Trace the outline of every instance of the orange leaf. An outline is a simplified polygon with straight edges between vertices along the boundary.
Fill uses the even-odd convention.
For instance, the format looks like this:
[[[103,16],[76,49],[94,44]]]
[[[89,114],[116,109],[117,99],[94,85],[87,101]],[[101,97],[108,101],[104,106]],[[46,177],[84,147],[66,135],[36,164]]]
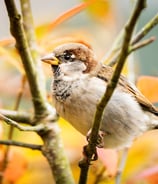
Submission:
[[[83,10],[95,1],[97,0],[90,0],[84,3],[82,3],[65,12],[54,20],[49,26],[48,28],[48,32],[50,32],[52,29],[66,20],[70,18]]]
[[[138,78],[137,85],[138,88],[144,95],[145,96],[153,103],[158,102],[158,77],[146,76],[142,76]]]
[[[17,57],[16,59],[17,54],[16,53],[12,53],[8,50],[5,48],[0,46],[0,56],[3,56],[5,60],[14,65],[18,71],[22,74],[24,74],[25,73],[22,65],[19,61]]]
[[[0,123],[0,139],[2,139],[4,131],[4,129],[2,128],[4,128],[2,123]],[[0,148],[1,148],[1,147],[0,146]]]
[[[7,46],[15,43],[15,42],[14,38],[8,38],[6,39],[0,40],[0,46]]]
[[[14,152],[16,151],[12,152],[11,151],[10,159],[6,169],[4,173],[4,178],[11,183],[15,183],[24,173],[27,167],[27,162],[25,158],[20,152]]]

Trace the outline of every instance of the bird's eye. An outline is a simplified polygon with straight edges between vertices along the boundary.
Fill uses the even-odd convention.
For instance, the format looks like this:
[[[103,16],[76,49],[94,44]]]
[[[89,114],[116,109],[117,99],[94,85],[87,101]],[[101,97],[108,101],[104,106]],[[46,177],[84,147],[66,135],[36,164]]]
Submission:
[[[75,55],[69,52],[64,52],[63,57],[66,61],[73,61],[75,59]]]
[[[65,55],[64,53],[64,58],[65,60],[69,60],[71,58],[71,54],[66,53]]]

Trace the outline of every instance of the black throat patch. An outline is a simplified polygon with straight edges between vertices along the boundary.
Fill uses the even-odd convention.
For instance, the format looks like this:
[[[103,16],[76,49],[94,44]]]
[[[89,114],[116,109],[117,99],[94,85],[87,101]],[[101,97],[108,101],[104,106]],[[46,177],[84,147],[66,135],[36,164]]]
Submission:
[[[71,94],[71,87],[72,87],[70,82],[64,81],[59,79],[55,79],[53,85],[53,93],[57,101],[64,102]]]

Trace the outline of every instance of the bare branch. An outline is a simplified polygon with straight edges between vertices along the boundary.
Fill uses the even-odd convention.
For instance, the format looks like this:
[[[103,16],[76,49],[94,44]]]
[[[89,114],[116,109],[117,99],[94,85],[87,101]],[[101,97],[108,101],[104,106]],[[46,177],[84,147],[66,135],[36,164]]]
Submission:
[[[21,80],[21,85],[17,94],[17,96],[14,107],[14,110],[18,111],[19,107],[21,101],[25,86],[26,81],[26,77],[25,74],[23,74]],[[1,173],[4,173],[7,167],[9,156],[10,150],[10,146],[7,146],[5,150],[4,151],[4,157],[1,163]],[[8,132],[7,138],[11,141],[13,137],[14,129],[15,127],[14,126],[10,126]],[[0,184],[3,183],[4,178],[4,174],[0,175]]]
[[[153,18],[138,32],[134,37],[131,42],[131,47],[135,47],[134,45],[137,43],[149,33],[149,31],[155,27],[158,23],[158,14],[156,14],[154,18]],[[114,48],[110,50],[108,54],[107,56],[107,54],[103,57],[102,62],[107,62],[109,66],[114,66],[118,61],[118,57],[120,53],[120,44],[117,43],[119,42],[116,42],[113,47]],[[123,35],[122,33],[119,37],[123,36]],[[130,52],[129,53],[130,55]]]
[[[34,61],[36,65],[37,63],[37,56],[38,58],[37,48],[35,32],[34,27],[33,19],[31,11],[31,6],[30,1],[26,0],[20,0],[21,9],[23,20],[23,24],[26,36],[26,38],[28,43],[29,49],[30,47],[31,54],[33,58],[33,63]]]
[[[121,50],[121,52],[118,59],[118,63],[110,81],[107,86],[106,92],[97,106],[97,108],[95,116],[91,133],[90,137],[89,142],[86,148],[87,153],[87,157],[84,157],[80,163],[81,172],[80,175],[80,179],[79,184],[85,184],[87,180],[87,175],[89,168],[89,166],[91,162],[93,157],[96,153],[97,140],[101,121],[104,110],[113,93],[119,79],[120,74],[125,62],[128,55],[128,51],[132,35],[135,25],[142,11],[145,7],[146,5],[146,1],[144,0],[138,0],[134,9],[131,16],[130,17],[128,22],[125,27],[124,39],[123,42]]]
[[[56,181],[56,184],[74,184],[74,180],[70,171],[69,170],[69,165],[67,159],[65,159],[65,153],[62,140],[61,135],[60,129],[57,123],[55,123],[50,120],[50,122],[45,125],[47,126],[44,131],[39,132],[44,142],[44,144],[42,150],[43,155],[46,157],[49,162],[52,172]]]
[[[29,144],[27,143],[19,142],[11,140],[0,140],[0,144],[11,146],[15,146],[27,148],[34,150],[38,150],[41,151],[42,149],[42,145]]]
[[[136,43],[132,45],[130,45],[128,53],[129,56],[132,52],[137,50],[154,42],[155,41],[155,37],[151,37],[151,38],[145,40],[139,43]],[[112,67],[113,66],[118,62],[118,58],[120,53],[120,50],[118,51],[112,56],[110,56],[114,58],[110,58],[111,60],[109,64],[108,65]]]
[[[35,126],[23,126],[19,124],[15,121],[8,118],[1,114],[0,115],[0,119],[4,121],[9,125],[11,125],[15,127],[21,131],[33,131],[38,132],[44,129],[44,125],[43,124],[39,124]]]
[[[155,37],[151,37],[151,38],[144,40],[141,42],[137,43],[130,47],[129,52],[129,54],[134,51],[144,47],[150,44],[155,41],[156,38]]]
[[[136,34],[132,40],[131,44],[133,45],[138,42],[148,34],[150,30],[154,28],[158,23],[158,14],[156,14],[155,17],[152,18],[140,31]]]
[[[30,51],[31,55],[33,59],[33,61],[35,65],[36,69],[40,75],[38,75],[38,79],[37,82],[40,82],[39,85],[40,90],[46,98],[45,81],[44,83],[45,79],[44,74],[42,68],[42,64],[40,60],[40,57],[38,51],[38,47],[36,41],[36,37],[35,32],[34,25],[31,8],[31,4],[29,0],[20,0],[21,10],[23,18],[23,24],[26,36],[26,37]],[[41,82],[42,81],[44,82]]]
[[[0,109],[0,114],[1,114],[8,118],[20,123],[30,124],[31,126],[32,122],[32,118],[29,113],[23,112],[11,111],[13,110]]]
[[[37,68],[33,61],[30,50],[29,51],[28,43],[26,37],[21,20],[21,16],[18,12],[14,2],[13,0],[5,0],[5,2],[7,9],[10,21],[10,29],[13,36],[15,37],[16,41],[16,46],[18,50],[22,60],[26,73],[30,88],[36,116],[37,117],[44,114],[44,113],[47,114],[47,106],[46,102],[45,88],[40,84],[45,82],[40,80],[42,79],[37,74]]]
[[[121,31],[114,42],[112,46],[108,52],[108,53],[105,54],[101,60],[101,63],[107,63],[107,64],[111,62],[112,59],[113,61],[113,59],[116,55],[116,54],[120,53],[120,50],[122,41],[124,34],[124,30],[121,30]]]
[[[63,144],[61,140],[61,137],[58,132],[59,128],[56,121],[57,117],[55,110],[52,106],[48,103],[45,91],[45,81],[43,81],[43,77],[41,80],[41,75],[40,71],[41,71],[40,65],[36,64],[40,62],[33,61],[33,55],[30,51],[27,40],[30,39],[28,35],[26,37],[25,32],[21,21],[21,17],[16,8],[14,0],[5,0],[5,2],[10,20],[11,30],[12,35],[16,38],[16,45],[21,56],[24,67],[28,80],[29,84],[35,111],[34,116],[34,123],[40,125],[34,126],[37,133],[38,126],[40,131],[38,133],[44,141],[44,149],[42,149],[42,152],[46,157],[50,165],[52,173],[57,184],[73,184],[74,182],[68,161],[65,155]],[[26,128],[21,126],[19,127],[16,122],[5,119],[7,117],[3,118],[10,124],[12,124],[23,130],[28,130],[32,131],[33,127]],[[21,0],[21,4],[25,2],[29,5],[29,0],[25,1],[26,0]],[[31,14],[30,5],[27,10]],[[42,123],[44,128],[40,127]],[[24,9],[21,11],[25,11]]]

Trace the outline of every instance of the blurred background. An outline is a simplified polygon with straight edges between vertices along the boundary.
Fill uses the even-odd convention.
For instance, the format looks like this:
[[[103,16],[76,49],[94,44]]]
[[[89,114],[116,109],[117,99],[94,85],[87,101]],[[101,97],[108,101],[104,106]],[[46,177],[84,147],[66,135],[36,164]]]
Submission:
[[[47,1],[41,0],[35,1],[31,0],[32,11],[35,25],[38,49],[41,56],[48,52],[52,51],[55,46],[68,41],[81,41],[91,45],[95,52],[99,60],[108,52],[118,34],[127,20],[129,16],[135,1],[125,0],[98,0],[79,13],[68,19],[58,25],[54,23],[57,18],[67,11],[83,2],[78,0],[69,0]],[[21,88],[22,82],[23,70],[19,56],[14,47],[15,43],[9,32],[9,22],[5,6],[4,1],[0,1],[0,20],[1,24],[0,33],[0,108],[7,109],[14,109],[17,95]],[[123,176],[123,183],[131,184],[144,182],[154,184],[158,183],[158,131],[153,131],[144,135],[135,141],[129,152],[128,158]],[[53,179],[47,162],[40,152],[22,148],[12,147],[9,155],[10,161],[5,174],[5,183],[27,184],[34,183],[42,184],[47,183],[53,183]],[[123,71],[138,87],[156,106],[158,102],[158,40],[144,48],[137,51],[129,57],[128,61]],[[82,155],[82,147],[86,143],[85,138],[62,119],[60,119],[60,124],[65,148],[71,164],[74,176],[77,182],[79,175],[79,169],[77,165]],[[120,157],[120,154],[113,150],[99,150],[99,159],[91,168],[89,184],[96,183],[95,178],[102,172],[102,182],[113,183],[113,177],[116,173],[117,169],[117,161]],[[136,32],[146,24],[158,11],[158,1],[152,0],[147,0],[147,7],[142,14],[138,23]],[[36,134],[32,133],[20,132],[16,130],[14,133],[14,140],[38,144],[42,144],[41,140]],[[26,83],[24,90],[23,97],[20,103],[19,110],[24,110],[28,112],[32,112],[32,108],[31,99],[28,87]],[[51,96],[50,87],[50,83],[52,75],[51,70],[48,66],[43,65],[44,72],[46,77],[47,85],[48,97]],[[8,126],[3,123],[0,126],[0,139],[7,139],[8,131]],[[153,36],[158,37],[158,27],[155,27],[145,38]],[[0,150],[0,164],[3,160],[4,154],[6,147],[1,145]],[[20,12],[19,0],[15,0],[17,6]]]

